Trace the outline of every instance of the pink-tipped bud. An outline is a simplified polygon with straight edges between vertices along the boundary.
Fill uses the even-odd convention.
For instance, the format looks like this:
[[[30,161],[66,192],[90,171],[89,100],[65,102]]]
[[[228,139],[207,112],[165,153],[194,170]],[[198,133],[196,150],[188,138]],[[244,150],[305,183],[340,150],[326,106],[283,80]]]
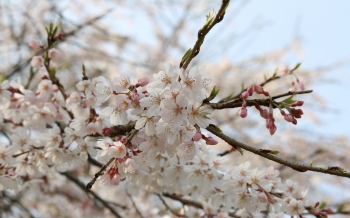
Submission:
[[[33,68],[37,68],[37,69],[41,67],[43,65],[44,61],[43,57],[41,56],[34,56],[31,61],[31,65]]]
[[[253,85],[253,90],[258,94],[262,94],[264,91],[262,87],[258,85],[254,84],[256,85]]]
[[[326,209],[322,209],[321,211],[329,214],[334,214],[334,211],[330,208],[324,208]]]
[[[119,174],[116,174],[112,177],[111,182],[113,185],[119,185],[120,181],[120,179],[121,179]]]
[[[320,203],[321,202],[316,202],[314,207],[318,207]]]
[[[285,120],[289,122],[293,122],[294,118],[293,116],[289,114],[285,114],[284,117]]]
[[[290,106],[294,107],[299,106],[301,106],[305,103],[302,101],[298,101],[294,103]]]
[[[297,79],[297,80],[298,85],[300,89],[300,90],[304,91],[305,89],[304,83],[298,80],[300,79]]]
[[[249,93],[249,97],[250,96],[253,94],[254,90],[252,86],[248,88],[247,91]]]
[[[267,195],[263,192],[260,192],[258,195],[258,200],[263,203],[267,203],[268,201]]]
[[[207,145],[214,145],[218,144],[218,141],[213,138],[210,136],[209,137],[203,138],[206,142]]]
[[[132,101],[136,102],[137,104],[139,101],[139,97],[140,99],[139,93],[138,95],[136,88],[133,93]]]
[[[242,97],[243,99],[247,99],[249,97],[249,93],[250,92],[246,91],[242,93]]]
[[[266,120],[266,128],[269,129],[274,125],[274,118],[272,117],[272,113],[271,115],[269,112],[268,117]]]
[[[198,141],[202,138],[202,134],[199,132],[195,132],[197,133],[193,136],[192,140],[194,141]]]
[[[40,48],[41,46],[41,45],[38,41],[34,40],[30,40],[29,43],[28,43],[31,48],[36,49]]]
[[[314,215],[318,215],[319,213],[320,212],[316,209],[314,209],[313,214]]]
[[[140,87],[142,87],[147,85],[150,81],[150,80],[149,76],[145,76],[139,79],[137,85],[136,83],[136,87],[142,86]]]
[[[243,108],[240,108],[238,112],[241,117],[244,118],[247,116],[247,109],[245,107],[241,107]]]
[[[300,109],[291,108],[291,114],[296,118],[301,118],[302,114],[303,116],[303,111]]]
[[[88,106],[85,100],[82,104],[82,108],[86,109]]]
[[[276,132],[277,128],[275,124],[273,124],[269,129],[270,134],[272,135]]]
[[[290,91],[296,91],[296,87],[294,82],[293,81],[289,90]]]
[[[297,120],[295,119],[293,119],[292,123],[295,125],[297,125]]]
[[[104,136],[108,136],[110,134],[111,130],[111,128],[103,128],[102,133]]]

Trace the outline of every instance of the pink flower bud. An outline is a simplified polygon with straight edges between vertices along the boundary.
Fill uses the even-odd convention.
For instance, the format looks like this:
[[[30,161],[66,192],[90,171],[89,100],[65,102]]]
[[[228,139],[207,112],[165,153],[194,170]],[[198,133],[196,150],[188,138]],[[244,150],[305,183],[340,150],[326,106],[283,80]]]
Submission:
[[[241,117],[244,118],[247,116],[247,109],[245,107],[241,107],[243,108],[240,108],[238,112]]]
[[[334,211],[330,208],[325,208],[327,209],[323,209],[320,211],[328,213],[329,214],[334,214]]]
[[[297,79],[298,87],[299,85],[300,90],[303,90],[301,91],[305,90],[305,87],[303,82],[299,81],[299,79]]]
[[[137,104],[139,101],[139,97],[140,99],[139,93],[138,95],[136,88],[133,93],[132,101],[136,102]]]
[[[301,118],[302,114],[303,116],[303,111],[300,109],[291,108],[291,114],[296,118]]]
[[[285,114],[284,117],[285,120],[289,122],[293,122],[294,118],[293,116],[289,114]]]
[[[111,130],[111,128],[103,128],[102,133],[104,136],[108,136],[110,134]]]
[[[254,84],[256,85],[253,85],[253,90],[258,94],[262,94],[264,91],[262,87],[258,85]]]
[[[31,61],[31,65],[33,68],[37,68],[37,69],[41,67],[43,65],[44,61],[43,57],[39,56],[34,56]]]
[[[266,128],[270,129],[274,124],[274,117],[273,119],[272,114],[269,114],[267,119],[266,120]]]
[[[150,80],[149,76],[145,76],[139,79],[137,85],[136,83],[136,87],[142,86],[140,87],[142,87],[147,85],[150,81]]]
[[[48,54],[49,58],[53,60],[57,60],[60,56],[61,52],[58,50],[54,48],[52,49],[50,49]]]
[[[273,124],[269,129],[271,135],[272,135],[276,132],[277,128],[275,124]]]
[[[268,116],[269,112],[265,109],[260,111],[260,116],[266,119],[268,118]]]
[[[195,132],[197,133],[193,136],[192,140],[194,141],[198,141],[202,138],[202,134],[199,132]]]
[[[293,119],[292,123],[295,125],[297,125],[297,120],[295,119]]]
[[[35,40],[30,40],[29,43],[28,43],[31,48],[36,49],[40,48],[41,46],[39,42]]]
[[[111,182],[113,185],[119,185],[120,181],[120,175],[118,174],[116,174],[112,177]]]
[[[289,90],[290,91],[296,91],[295,83],[293,81],[291,87]]]
[[[209,137],[203,138],[206,142],[207,145],[214,145],[218,144],[218,141],[213,138],[210,136]]]
[[[302,101],[298,101],[294,103],[290,106],[294,107],[299,106],[301,106],[305,103]]]
[[[252,95],[254,91],[252,86],[248,88],[247,91],[249,94],[250,97]]]
[[[248,91],[246,91],[242,93],[242,97],[243,99],[247,99],[249,96],[249,95]]]
[[[265,193],[264,192],[260,192],[258,195],[258,200],[263,203],[267,203],[268,201],[268,199]]]

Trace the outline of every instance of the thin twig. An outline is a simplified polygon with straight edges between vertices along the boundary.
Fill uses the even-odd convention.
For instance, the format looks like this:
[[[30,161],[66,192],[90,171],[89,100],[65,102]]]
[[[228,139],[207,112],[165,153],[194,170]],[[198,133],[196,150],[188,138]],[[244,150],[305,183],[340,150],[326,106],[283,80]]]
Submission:
[[[99,176],[101,176],[109,165],[110,165],[111,162],[115,160],[115,159],[113,156],[107,163],[103,165],[101,169],[96,173],[89,183],[87,183],[86,188],[88,190],[90,190],[92,187],[94,183],[95,183]]]
[[[246,104],[246,106],[253,106],[257,105],[269,107],[272,99],[272,100],[286,96],[292,95],[303,94],[307,94],[313,92],[313,90],[307,90],[303,91],[299,91],[289,92],[271,97],[272,98],[257,99],[245,100]],[[243,101],[244,100],[238,99],[237,99],[233,101],[228,101],[220,103],[208,103],[208,105],[212,107],[214,109],[218,109],[235,108],[242,107]],[[271,107],[276,108],[276,107],[273,103]],[[273,102],[277,104],[279,103],[277,102]]]
[[[130,194],[126,191],[126,193],[133,205],[138,215],[142,218],[143,218],[143,216],[141,212],[139,210],[135,202]]]
[[[71,174],[72,173],[64,172],[63,171],[62,175],[66,176],[66,177],[77,185],[83,190],[88,191],[86,192],[90,193],[107,208],[111,211],[112,214],[119,218],[122,218],[122,216],[113,208],[104,200],[99,196],[97,194],[90,190],[85,189],[85,185]]]
[[[187,58],[185,62],[180,64],[180,68],[186,69],[194,57],[196,57],[200,50],[201,45],[202,45],[205,38],[205,37],[214,26],[218,23],[223,20],[225,14],[225,10],[228,5],[230,2],[230,0],[222,0],[222,2],[221,6],[214,19],[204,30],[199,30],[198,35],[197,41],[196,42],[189,57]]]
[[[170,207],[165,201],[160,194],[156,194],[162,202],[163,204],[167,209],[168,210],[174,215],[177,217],[188,217],[185,215],[179,214]]]
[[[302,172],[310,171],[319,172],[327,174],[350,178],[350,173],[344,172],[343,173],[339,167],[327,167],[329,168],[314,167],[296,163],[288,161],[271,154],[267,153],[262,149],[258,149],[254,147],[245,144],[237,141],[234,139],[229,137],[210,125],[205,129],[222,139],[230,145],[234,147],[238,147],[251,152],[258,155],[268,159],[286,166],[291,168],[297,171]]]

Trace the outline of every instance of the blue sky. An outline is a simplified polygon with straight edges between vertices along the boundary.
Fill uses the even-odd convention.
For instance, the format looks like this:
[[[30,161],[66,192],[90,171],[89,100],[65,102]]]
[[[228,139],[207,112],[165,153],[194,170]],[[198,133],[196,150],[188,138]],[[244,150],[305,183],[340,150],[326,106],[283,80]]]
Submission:
[[[343,65],[329,72],[322,82],[313,86],[314,92],[322,96],[326,99],[328,106],[333,109],[331,112],[323,112],[318,114],[325,118],[325,125],[317,129],[317,132],[332,133],[336,134],[338,133],[349,135],[348,126],[350,122],[350,105],[348,100],[350,89],[350,27],[349,23],[350,17],[349,11],[350,7],[350,1],[321,1],[311,0],[307,1],[299,0],[288,1],[274,0],[260,1],[256,0],[250,2],[239,15],[236,21],[239,28],[247,27],[251,21],[256,18],[260,20],[266,21],[267,25],[258,32],[258,34],[249,41],[249,45],[244,52],[238,58],[246,58],[251,55],[273,50],[281,47],[285,45],[294,37],[296,32],[302,37],[302,42],[301,47],[304,53],[304,56],[290,55],[285,59],[285,63],[292,65],[297,62],[302,62],[302,67],[307,68],[315,68],[319,66],[325,66],[340,61],[344,61]]]

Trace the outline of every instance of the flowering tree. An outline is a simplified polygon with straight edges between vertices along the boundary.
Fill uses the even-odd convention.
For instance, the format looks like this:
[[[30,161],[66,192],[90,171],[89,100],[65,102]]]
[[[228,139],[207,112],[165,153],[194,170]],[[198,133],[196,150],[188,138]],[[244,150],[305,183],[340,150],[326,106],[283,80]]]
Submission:
[[[208,88],[213,81],[204,66],[190,66],[200,52],[206,37],[213,27],[223,22],[230,0],[223,0],[219,9],[208,14],[204,25],[199,29],[195,44],[184,53],[179,63],[167,64],[166,68],[153,75],[133,78],[127,73],[117,73],[110,79],[104,76],[88,76],[89,68],[82,65],[81,78],[75,85],[75,91],[59,78],[62,62],[62,51],[56,47],[77,31],[63,32],[58,25],[50,24],[46,29],[47,39],[45,44],[31,39],[28,44],[36,53],[30,60],[30,72],[27,82],[10,79],[19,69],[15,69],[1,79],[0,94],[0,123],[4,137],[0,143],[0,181],[3,199],[9,202],[4,214],[34,217],[57,216],[64,211],[60,206],[69,211],[69,217],[95,216],[128,217],[248,217],[270,216],[274,217],[311,215],[324,218],[333,213],[348,214],[340,206],[337,212],[319,203],[324,199],[315,199],[307,195],[308,189],[299,189],[298,183],[286,178],[281,179],[279,170],[272,166],[257,168],[245,156],[249,152],[299,172],[314,171],[350,179],[350,174],[337,165],[321,167],[293,162],[279,156],[279,150],[259,147],[240,142],[229,136],[230,129],[224,126],[229,116],[221,111],[238,108],[238,117],[248,119],[248,110],[257,111],[260,116],[258,122],[263,123],[269,135],[278,135],[276,120],[281,118],[295,126],[304,113],[301,108],[305,102],[296,99],[301,95],[311,93],[312,89],[307,91],[298,74],[299,63],[294,67],[276,71],[262,81],[254,81],[237,93],[220,97],[219,91],[229,87],[217,85]],[[292,88],[285,87],[277,94],[272,94],[267,85],[287,77],[292,79]],[[217,152],[219,140],[230,148]],[[49,206],[45,207],[37,202],[45,202],[54,206],[55,211],[51,211]],[[244,158],[237,163],[232,162],[231,153],[237,158]],[[33,85],[34,75],[40,75],[40,81]],[[21,197],[33,200],[24,202]]]

